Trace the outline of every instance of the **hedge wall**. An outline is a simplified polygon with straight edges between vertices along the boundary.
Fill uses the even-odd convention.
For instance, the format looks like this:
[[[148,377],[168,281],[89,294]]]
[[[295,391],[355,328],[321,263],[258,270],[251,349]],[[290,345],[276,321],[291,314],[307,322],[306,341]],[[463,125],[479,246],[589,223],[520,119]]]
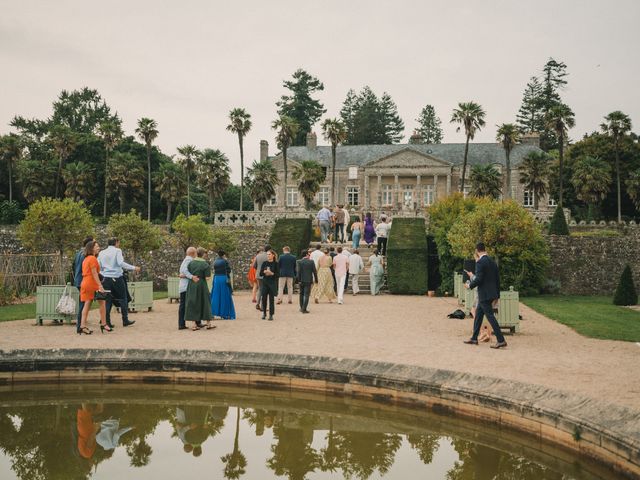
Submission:
[[[299,258],[301,250],[308,248],[311,237],[311,219],[291,218],[289,219],[278,219],[272,231],[269,242],[273,249],[280,255],[284,246],[287,245],[291,248],[291,253]]]
[[[393,220],[389,236],[387,252],[387,284],[390,292],[394,294],[425,294],[428,289],[428,252],[424,218],[397,218]]]

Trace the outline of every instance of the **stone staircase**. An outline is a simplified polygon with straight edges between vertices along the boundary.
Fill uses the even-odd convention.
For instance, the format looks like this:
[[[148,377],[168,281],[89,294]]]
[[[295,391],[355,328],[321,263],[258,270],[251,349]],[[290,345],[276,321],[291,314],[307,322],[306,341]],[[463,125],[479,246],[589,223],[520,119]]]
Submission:
[[[367,248],[366,243],[361,242],[359,249],[359,253],[362,258],[365,267],[364,271],[360,274],[359,279],[360,294],[371,294],[369,271],[370,272],[369,258],[375,250],[375,247]],[[353,250],[351,242],[347,242],[343,243],[323,243],[321,248],[330,247],[338,248],[336,247],[340,246],[347,248],[352,254]],[[383,279],[383,285],[380,290],[380,294],[388,293],[387,283],[386,264],[385,267],[385,273]],[[352,286],[350,280],[345,294],[352,294]],[[314,249],[319,242],[311,242],[310,248]]]

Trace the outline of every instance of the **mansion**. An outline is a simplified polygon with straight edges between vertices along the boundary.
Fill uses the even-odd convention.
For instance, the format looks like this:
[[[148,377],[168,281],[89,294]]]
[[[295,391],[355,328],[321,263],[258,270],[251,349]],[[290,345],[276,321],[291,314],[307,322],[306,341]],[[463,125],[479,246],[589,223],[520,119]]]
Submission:
[[[416,211],[428,206],[438,199],[458,190],[464,155],[465,143],[437,144],[343,145],[337,147],[336,158],[336,183],[335,202],[357,210]],[[280,151],[274,156],[269,156],[268,143],[263,140],[260,144],[261,160],[268,159],[274,163],[280,182],[276,195],[263,207],[264,211],[285,209],[285,201],[288,210],[304,210],[304,202],[292,177],[293,170],[303,160],[316,160],[328,173],[316,196],[316,204],[321,205],[330,205],[332,146],[318,146],[316,134],[312,132],[307,135],[306,145],[289,147],[287,151],[288,167],[288,186],[284,186],[284,172],[282,155]],[[523,138],[511,153],[511,169],[512,199],[533,210],[533,193],[525,190],[519,180],[518,166],[527,154],[539,150],[539,137],[532,135]],[[478,164],[494,164],[501,173],[505,183],[505,151],[499,143],[470,143],[465,185],[465,196],[469,191],[469,178],[471,166]],[[551,199],[543,198],[539,202],[539,210],[550,210],[556,205]]]

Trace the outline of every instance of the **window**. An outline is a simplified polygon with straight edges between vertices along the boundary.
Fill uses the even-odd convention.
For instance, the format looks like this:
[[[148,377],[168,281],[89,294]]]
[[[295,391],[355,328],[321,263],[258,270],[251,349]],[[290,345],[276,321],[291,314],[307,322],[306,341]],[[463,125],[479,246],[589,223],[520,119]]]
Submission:
[[[265,206],[274,207],[277,205],[277,199],[275,195],[269,199],[265,205]]]
[[[297,206],[299,205],[298,196],[298,191],[296,187],[287,187],[287,206]]]
[[[359,187],[357,186],[348,186],[347,189],[347,201],[346,203],[351,206],[358,206],[359,204]]]
[[[318,203],[322,206],[328,206],[329,204],[330,196],[329,191],[329,187],[327,186],[321,186],[317,194],[317,199]]]
[[[403,206],[408,207],[413,207],[413,190],[414,186],[412,185],[403,185],[402,188],[402,198]]]
[[[549,196],[548,202],[548,206],[551,207],[556,207],[557,205],[557,204],[556,200],[550,197]]]
[[[351,180],[357,180],[358,176],[358,167],[356,166],[350,166],[348,170],[348,179]]]
[[[524,190],[523,193],[523,206],[526,207],[533,207],[534,203],[534,198],[533,191],[529,190]]]
[[[427,206],[432,204],[434,200],[434,186],[432,185],[426,185],[424,186],[423,197],[423,202],[424,206]]]
[[[383,184],[382,187],[382,197],[381,199],[382,205],[392,205],[393,203],[393,186],[389,184]]]

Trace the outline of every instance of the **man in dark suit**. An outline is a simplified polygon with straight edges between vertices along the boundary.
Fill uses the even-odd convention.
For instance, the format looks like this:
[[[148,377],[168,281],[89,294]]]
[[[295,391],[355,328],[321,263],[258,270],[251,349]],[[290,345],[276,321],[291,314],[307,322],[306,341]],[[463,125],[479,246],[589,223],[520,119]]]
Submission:
[[[292,304],[293,280],[296,276],[296,267],[297,261],[295,256],[290,253],[290,247],[284,245],[283,249],[283,253],[278,260],[280,276],[279,274],[278,297],[277,304],[281,304],[283,300],[285,286],[287,290],[288,304]]]
[[[497,265],[487,254],[484,243],[480,242],[476,246],[476,251],[478,258],[476,265],[475,276],[469,283],[465,284],[465,288],[472,289],[478,287],[478,306],[477,306],[472,337],[463,343],[474,345],[478,345],[478,337],[485,314],[496,336],[497,343],[491,345],[491,348],[499,349],[507,346],[506,342],[493,312],[493,302],[500,297],[500,286],[499,273]]]
[[[297,275],[297,280],[300,284],[299,288],[300,292],[299,295],[300,311],[303,313],[309,313],[307,308],[308,306],[312,284],[317,283],[318,281],[317,272],[314,261],[310,257],[311,252],[309,249],[306,253],[305,257],[298,262]]]

